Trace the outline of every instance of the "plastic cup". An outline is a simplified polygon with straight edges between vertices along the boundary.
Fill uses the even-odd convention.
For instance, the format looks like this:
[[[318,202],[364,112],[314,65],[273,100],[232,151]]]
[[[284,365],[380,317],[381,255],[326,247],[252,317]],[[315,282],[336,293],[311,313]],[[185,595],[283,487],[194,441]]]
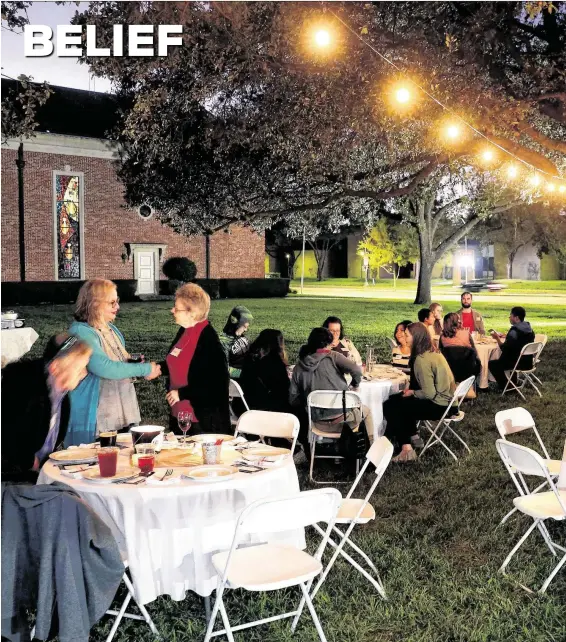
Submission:
[[[117,443],[117,431],[104,431],[99,434],[100,447],[115,447]]]
[[[144,444],[138,445],[135,448],[137,455],[137,465],[140,469],[141,473],[148,473],[154,471],[155,461],[155,448],[153,444]]]
[[[215,465],[220,463],[221,450],[222,444],[216,445],[215,442],[203,442],[202,445],[203,459],[203,463],[207,465]]]
[[[97,453],[99,468],[101,477],[112,477],[116,475],[117,467],[117,461],[119,449],[115,447],[106,447],[98,449]]]

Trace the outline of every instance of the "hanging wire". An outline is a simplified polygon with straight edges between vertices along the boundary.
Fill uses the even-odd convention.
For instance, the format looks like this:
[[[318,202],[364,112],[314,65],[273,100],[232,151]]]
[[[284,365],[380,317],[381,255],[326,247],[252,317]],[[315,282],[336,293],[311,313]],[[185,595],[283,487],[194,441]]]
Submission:
[[[452,116],[489,143],[491,145],[530,169],[538,174],[544,174],[554,179],[562,180],[562,176],[549,173],[536,167],[527,161],[517,156],[499,144],[493,141],[486,135],[467,121],[453,109],[442,102],[421,85],[409,77],[404,69],[401,68],[378,50],[331,9],[327,9],[341,24],[357,38],[375,54],[389,65],[402,74],[405,80],[415,87]]]

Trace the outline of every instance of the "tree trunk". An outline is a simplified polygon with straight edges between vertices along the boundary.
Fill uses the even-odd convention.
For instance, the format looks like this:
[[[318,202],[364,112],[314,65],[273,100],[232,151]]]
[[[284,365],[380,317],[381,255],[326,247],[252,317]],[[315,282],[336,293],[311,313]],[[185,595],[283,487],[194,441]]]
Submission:
[[[429,304],[431,300],[431,290],[432,272],[436,261],[432,254],[421,252],[420,267],[416,297],[414,303],[417,304]]]
[[[510,251],[508,255],[507,272],[507,278],[512,280],[513,276],[513,266],[515,257],[518,250],[519,249],[517,249]]]

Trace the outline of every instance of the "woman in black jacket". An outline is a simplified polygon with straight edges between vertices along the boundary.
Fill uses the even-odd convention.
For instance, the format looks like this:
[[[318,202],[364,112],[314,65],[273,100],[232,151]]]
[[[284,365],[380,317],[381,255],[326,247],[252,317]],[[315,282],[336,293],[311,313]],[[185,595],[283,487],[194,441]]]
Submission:
[[[263,329],[252,344],[244,362],[239,381],[244,393],[246,401],[251,409],[279,412],[291,412],[291,407],[289,401],[289,389],[290,381],[287,369],[287,358],[283,335],[279,330],[271,329]]]
[[[210,433],[232,433],[229,411],[229,374],[225,355],[217,333],[207,320],[210,307],[210,298],[204,290],[195,284],[189,283],[176,290],[175,304],[171,311],[177,324],[181,326],[168,352],[165,362],[161,364],[162,370],[169,378],[166,399],[171,409],[170,428],[177,433],[181,432],[177,424],[177,416],[180,411],[189,411],[192,415],[192,426],[189,434]]]

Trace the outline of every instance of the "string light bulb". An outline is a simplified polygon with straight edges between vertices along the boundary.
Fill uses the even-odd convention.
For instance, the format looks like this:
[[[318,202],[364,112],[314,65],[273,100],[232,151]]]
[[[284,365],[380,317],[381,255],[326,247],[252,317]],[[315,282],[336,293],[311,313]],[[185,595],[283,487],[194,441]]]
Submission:
[[[558,189],[559,192],[562,193],[566,192],[566,186],[564,185],[560,185]]]
[[[405,104],[409,102],[411,98],[411,92],[405,87],[399,87],[395,92],[395,98],[398,103]]]
[[[493,160],[495,156],[494,151],[490,149],[487,149],[483,151],[482,156],[483,160],[487,162],[491,162]]]
[[[331,42],[331,37],[329,32],[325,29],[320,29],[315,32],[314,37],[315,42],[318,47],[325,48],[329,46]]]
[[[446,136],[452,140],[456,140],[460,135],[460,129],[457,125],[453,124],[446,127]]]
[[[557,187],[553,184],[555,183],[548,183],[546,187],[547,187],[547,191],[552,192],[554,192],[556,188]]]
[[[507,170],[507,174],[508,178],[513,179],[517,177],[519,171],[517,166],[515,165],[510,165]]]
[[[537,174],[535,174],[531,177],[530,182],[533,187],[538,187],[540,184],[541,180],[539,175]]]

